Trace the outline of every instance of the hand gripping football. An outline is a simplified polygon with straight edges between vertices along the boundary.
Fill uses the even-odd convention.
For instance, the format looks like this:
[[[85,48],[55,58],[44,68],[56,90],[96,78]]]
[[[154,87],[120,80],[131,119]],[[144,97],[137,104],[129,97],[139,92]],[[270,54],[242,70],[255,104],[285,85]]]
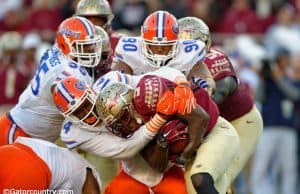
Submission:
[[[174,119],[167,122],[160,130],[159,135],[163,136],[166,140],[168,142],[169,148],[169,156],[176,155],[178,155],[182,153],[185,147],[189,141],[188,128],[188,126],[182,121],[178,119]]]

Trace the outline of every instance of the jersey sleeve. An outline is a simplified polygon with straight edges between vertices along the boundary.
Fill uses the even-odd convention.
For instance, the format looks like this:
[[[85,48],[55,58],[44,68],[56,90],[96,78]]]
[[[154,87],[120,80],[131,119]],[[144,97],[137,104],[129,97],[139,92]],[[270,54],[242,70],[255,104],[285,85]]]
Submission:
[[[123,55],[124,51],[123,48],[122,37],[118,42],[118,43],[115,48],[115,51],[113,59],[114,62],[123,62],[124,56],[123,57],[124,53]]]
[[[73,122],[68,119],[65,119],[62,126],[61,133],[60,132],[61,139],[69,149],[72,149],[77,147],[83,143],[91,139],[96,135],[102,132],[95,132],[89,131],[89,130],[84,128],[87,128],[81,124],[78,124]]]
[[[225,77],[230,76],[235,77],[233,78],[237,79],[234,69],[228,57],[225,53],[220,50],[216,48],[211,48],[207,54],[205,60],[204,59],[204,64],[208,67],[215,81],[216,80],[217,81]]]
[[[77,78],[86,82],[87,84],[92,85],[94,81],[93,78],[94,80],[93,76],[90,75],[85,67],[79,65],[79,64],[72,61],[66,61],[64,67],[56,76],[56,80],[58,80],[64,78],[68,76],[73,76]]]
[[[155,75],[166,79],[173,82],[176,82],[176,79],[179,77],[185,77],[185,75],[183,73],[176,69],[171,67],[163,66],[165,67],[162,67],[152,72],[150,72],[144,75]]]
[[[81,149],[95,154],[103,157],[107,157],[117,159],[124,159],[129,158],[137,154],[146,144],[150,142],[153,138],[155,134],[152,133],[148,131],[144,125],[138,130],[129,138],[127,139],[118,137],[110,133],[109,132],[105,133],[104,132],[95,136],[91,139],[80,145]]]
[[[204,61],[205,57],[207,52],[206,51],[205,44],[203,42],[199,41],[198,41],[195,43],[199,46],[199,50],[196,51],[193,58],[193,63],[196,64],[197,64]]]
[[[136,37],[122,37],[119,41],[116,47],[114,55],[113,61],[117,63],[117,62],[121,62],[126,64],[131,68],[133,69],[137,62],[139,55],[141,44],[140,39]]]
[[[206,50],[205,45],[203,42],[196,40],[186,40],[181,42],[182,49],[182,53],[185,53],[179,56],[182,58],[182,61],[188,61],[187,64],[187,65],[191,65],[193,66],[198,63],[203,62],[204,59],[206,54]]]
[[[132,85],[131,83],[132,81],[132,76],[127,74],[122,73],[118,71],[112,71],[102,76],[95,82],[93,86],[93,90],[97,93],[113,83],[118,83],[120,82],[125,84]]]

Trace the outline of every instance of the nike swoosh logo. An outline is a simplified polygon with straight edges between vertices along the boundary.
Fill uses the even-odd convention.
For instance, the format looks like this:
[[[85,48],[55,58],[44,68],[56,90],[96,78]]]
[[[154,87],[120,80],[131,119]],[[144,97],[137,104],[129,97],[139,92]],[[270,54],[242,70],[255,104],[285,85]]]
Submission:
[[[246,123],[249,124],[254,122],[252,121],[248,121],[247,119]]]

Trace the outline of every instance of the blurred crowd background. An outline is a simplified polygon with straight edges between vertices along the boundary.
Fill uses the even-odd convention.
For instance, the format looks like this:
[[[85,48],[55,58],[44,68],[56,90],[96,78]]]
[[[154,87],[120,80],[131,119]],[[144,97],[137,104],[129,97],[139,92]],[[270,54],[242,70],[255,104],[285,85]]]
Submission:
[[[265,127],[257,152],[237,181],[236,190],[238,194],[246,194],[250,193],[259,194],[294,194],[289,192],[290,188],[296,187],[296,191],[300,190],[298,180],[299,172],[298,168],[299,148],[298,138],[300,130],[300,0],[109,0],[115,15],[112,25],[114,31],[124,35],[139,35],[140,26],[149,13],[160,9],[169,11],[178,18],[186,16],[195,16],[204,20],[210,27],[213,45],[221,47],[228,54],[241,81],[249,84],[254,92],[257,103],[261,109]],[[78,0],[0,0],[0,112],[4,112],[17,102],[19,96],[30,80],[35,71],[42,53],[54,43],[56,30],[61,21],[73,15]]]

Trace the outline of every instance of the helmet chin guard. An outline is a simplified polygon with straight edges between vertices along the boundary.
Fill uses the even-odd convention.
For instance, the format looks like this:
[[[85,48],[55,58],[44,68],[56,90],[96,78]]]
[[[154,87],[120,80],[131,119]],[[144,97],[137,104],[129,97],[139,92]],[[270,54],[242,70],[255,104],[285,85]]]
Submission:
[[[149,66],[158,67],[167,66],[168,62],[171,60],[176,58],[176,55],[178,51],[177,45],[178,41],[159,42],[152,42],[144,40],[143,42],[142,51],[144,55],[145,60]],[[169,52],[166,55],[158,54],[153,53],[151,49],[149,47],[150,45],[157,46],[165,47],[166,46],[171,46],[171,48]]]

